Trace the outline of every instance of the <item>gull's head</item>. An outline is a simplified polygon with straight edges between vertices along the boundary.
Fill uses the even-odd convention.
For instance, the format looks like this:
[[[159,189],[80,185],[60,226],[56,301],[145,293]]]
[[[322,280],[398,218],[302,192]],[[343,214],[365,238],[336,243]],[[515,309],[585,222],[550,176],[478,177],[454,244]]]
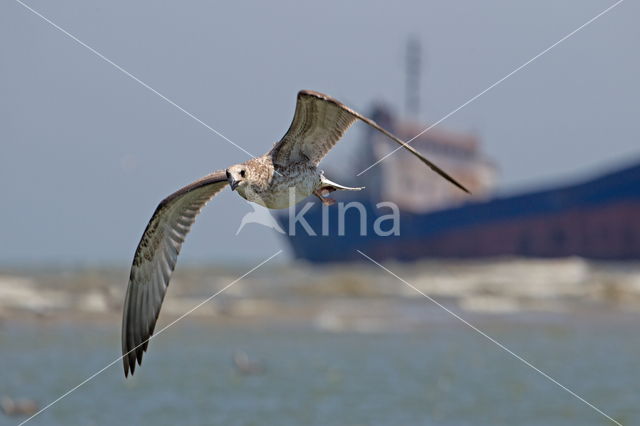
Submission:
[[[244,164],[240,164],[229,167],[226,171],[226,175],[229,185],[234,192],[238,187],[242,188],[248,184],[250,178],[249,173],[249,168]]]

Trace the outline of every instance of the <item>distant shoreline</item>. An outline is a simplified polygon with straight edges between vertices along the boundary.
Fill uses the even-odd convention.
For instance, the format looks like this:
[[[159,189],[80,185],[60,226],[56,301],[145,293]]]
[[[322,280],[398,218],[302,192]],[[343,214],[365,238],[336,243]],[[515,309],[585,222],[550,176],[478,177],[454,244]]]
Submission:
[[[591,262],[577,258],[557,260],[502,259],[483,262],[435,261],[416,264],[390,264],[388,268],[399,272],[404,279],[441,303],[464,314],[489,318],[503,316],[532,317],[540,316],[581,317],[619,317],[640,315],[640,263],[615,264]],[[214,320],[221,324],[282,323],[309,324],[320,329],[367,331],[408,328],[427,323],[443,313],[440,308],[384,271],[364,265],[338,265],[319,268],[302,264],[268,268],[242,280],[190,315],[195,320]],[[71,270],[0,270],[0,320],[12,321],[120,322],[126,273],[120,267]],[[161,321],[179,316],[244,273],[227,268],[199,267],[181,267],[173,278],[161,314]]]

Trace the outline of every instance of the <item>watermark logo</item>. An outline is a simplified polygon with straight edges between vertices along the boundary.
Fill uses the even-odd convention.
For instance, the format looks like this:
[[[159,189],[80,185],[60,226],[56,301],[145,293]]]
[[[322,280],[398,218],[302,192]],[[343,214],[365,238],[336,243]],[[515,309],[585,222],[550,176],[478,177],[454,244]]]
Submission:
[[[244,215],[237,230],[236,235],[248,224],[257,224],[273,229],[279,233],[294,236],[301,231],[310,236],[329,236],[337,225],[337,235],[342,236],[346,235],[347,222],[351,226],[357,226],[360,236],[374,235],[383,237],[400,235],[400,209],[394,202],[386,201],[376,203],[373,214],[375,218],[372,223],[368,216],[369,212],[365,204],[359,201],[338,202],[331,206],[323,205],[320,212],[320,221],[316,212],[311,219],[308,214],[316,202],[296,203],[295,189],[290,188],[289,194],[288,222],[286,232],[272,215],[271,210],[259,204],[247,201],[253,210]],[[335,214],[330,214],[330,209],[336,209]]]
[[[281,234],[285,234],[285,232],[274,218],[269,209],[261,205],[247,201],[247,203],[252,207],[253,211],[247,213],[242,217],[241,222],[236,232],[237,236],[246,224],[258,224],[273,229]]]

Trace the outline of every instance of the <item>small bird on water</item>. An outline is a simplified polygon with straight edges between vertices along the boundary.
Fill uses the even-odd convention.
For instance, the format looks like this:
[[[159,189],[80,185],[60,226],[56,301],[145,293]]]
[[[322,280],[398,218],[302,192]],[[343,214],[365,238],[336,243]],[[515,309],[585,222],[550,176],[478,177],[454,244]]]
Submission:
[[[466,188],[421,154],[373,121],[363,116],[331,97],[314,91],[299,91],[293,121],[284,137],[266,154],[212,173],[180,189],[160,202],[146,228],[135,252],[124,304],[122,330],[122,345],[125,377],[135,372],[136,362],[140,365],[149,340],[153,333],[163,300],[183,242],[198,213],[210,199],[228,185],[242,197],[271,209],[282,209],[301,201],[312,194],[316,196],[327,206],[335,202],[326,195],[338,190],[358,190],[363,189],[340,185],[327,179],[317,165],[356,120],[360,120],[384,134],[410,152],[442,177],[464,191],[469,192]]]

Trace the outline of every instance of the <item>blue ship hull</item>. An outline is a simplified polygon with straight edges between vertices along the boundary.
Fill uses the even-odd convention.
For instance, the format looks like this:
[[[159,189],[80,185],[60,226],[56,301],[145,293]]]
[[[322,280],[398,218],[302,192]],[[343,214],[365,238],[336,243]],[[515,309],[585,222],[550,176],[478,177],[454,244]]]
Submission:
[[[339,206],[323,207],[319,202],[303,214],[312,234],[299,221],[290,226],[289,211],[282,211],[275,217],[286,232],[295,257],[313,262],[340,262],[362,260],[359,250],[377,259],[392,259],[411,261],[426,258],[472,258],[496,256],[562,257],[575,255],[588,258],[621,260],[640,259],[640,163],[578,184],[510,196],[493,198],[487,201],[470,203],[457,207],[420,214],[399,212],[399,235],[380,236],[373,232],[375,222],[380,216],[389,214],[389,208],[378,208],[371,200],[357,199],[364,205],[366,232],[361,234],[361,214],[355,209],[348,209],[344,217],[344,235],[339,235]],[[335,197],[338,202],[354,201],[353,193],[342,193]],[[383,232],[389,223],[382,222]],[[325,213],[323,230],[323,208]]]

